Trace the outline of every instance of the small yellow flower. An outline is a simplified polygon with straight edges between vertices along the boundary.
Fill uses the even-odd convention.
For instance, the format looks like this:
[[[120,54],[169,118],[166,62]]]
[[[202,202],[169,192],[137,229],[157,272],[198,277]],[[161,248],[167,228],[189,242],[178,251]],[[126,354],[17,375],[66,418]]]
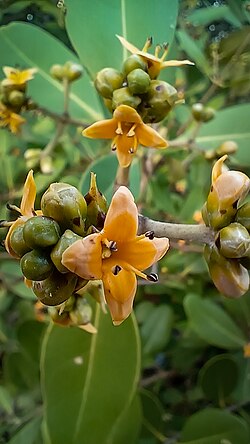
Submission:
[[[14,112],[13,112],[0,102],[0,127],[9,127],[10,131],[15,134],[18,134],[20,131],[20,125],[21,125],[26,122],[25,121],[20,115]]]
[[[103,230],[99,233],[91,234],[76,242],[63,253],[62,262],[70,271],[85,279],[93,280],[101,279],[103,283],[106,301],[109,307],[114,324],[118,325],[129,316],[131,312],[136,291],[137,286],[136,275],[150,281],[157,281],[157,277],[155,274],[147,275],[141,271],[148,268],[165,254],[169,247],[169,240],[166,238],[154,238],[152,231],[137,237],[138,221],[138,211],[131,193],[126,187],[121,186],[114,195],[107,213]]]
[[[140,116],[134,108],[126,105],[120,105],[115,110],[113,114],[113,118],[97,122],[85,129],[82,133],[85,137],[95,138],[112,139],[112,150],[117,150],[117,155],[120,166],[125,167],[129,166],[132,160],[133,155],[136,153],[138,145],[140,144],[147,147],[166,148],[168,145],[167,141],[163,138],[152,128],[148,125],[144,124]]]
[[[2,82],[2,86],[17,86],[24,85],[30,80],[34,78],[34,74],[37,72],[37,68],[32,68],[24,70],[19,70],[15,68],[6,66],[4,68],[3,66],[3,71],[6,77]]]
[[[124,47],[133,54],[140,55],[147,62],[148,66],[148,73],[153,80],[159,75],[160,71],[166,67],[175,66],[190,65],[194,65],[194,63],[188,60],[184,60],[180,61],[176,60],[165,61],[165,57],[167,56],[168,50],[168,45],[163,45],[164,52],[161,57],[158,57],[161,47],[160,45],[157,45],[155,49],[155,55],[150,54],[147,52],[152,43],[152,39],[148,38],[142,50],[140,50],[132,44],[127,41],[123,36],[116,35],[119,40]]]
[[[11,223],[5,241],[5,247],[8,253],[12,256],[19,259],[15,252],[11,249],[10,238],[12,233],[14,229],[21,225],[35,214],[34,210],[34,206],[36,195],[36,187],[35,182],[33,176],[33,172],[34,171],[30,170],[27,176],[24,186],[23,190],[23,194],[20,207],[15,209],[20,212],[20,216],[18,219]],[[39,215],[42,212],[38,211]]]

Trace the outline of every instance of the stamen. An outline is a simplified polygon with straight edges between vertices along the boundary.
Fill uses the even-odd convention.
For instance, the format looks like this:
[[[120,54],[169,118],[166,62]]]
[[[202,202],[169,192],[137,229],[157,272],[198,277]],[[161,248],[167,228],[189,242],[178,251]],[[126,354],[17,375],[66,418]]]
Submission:
[[[115,241],[111,241],[109,247],[112,252],[114,252],[118,251],[117,244]]]
[[[142,50],[142,52],[147,52],[147,51],[150,47],[151,46],[153,41],[152,37],[148,37]]]
[[[116,277],[118,274],[122,269],[119,265],[115,265],[117,266],[113,267],[112,272]]]
[[[157,46],[156,44],[155,51],[155,57],[159,58],[157,57],[159,57],[159,53],[162,47],[159,43]]]
[[[0,220],[0,228],[10,227],[15,221],[12,221]]]
[[[130,264],[127,263],[127,262],[119,260],[120,264],[120,266],[124,269],[128,271],[132,271],[134,273],[138,276],[146,280],[149,280],[147,275],[134,267]]]
[[[118,121],[118,125],[116,131],[115,130],[116,134],[121,135],[123,134],[122,125],[121,127],[121,123],[122,122]]]
[[[147,237],[151,240],[155,239],[154,238],[154,231],[149,231],[145,233],[145,237]]]
[[[157,282],[158,280],[158,275],[156,273],[152,273],[148,275],[147,276],[147,280],[151,281],[152,282]]]
[[[130,148],[128,151],[129,154],[133,154],[134,152],[133,148]]]
[[[116,151],[117,148],[116,145],[113,145],[111,148],[112,151]]]
[[[164,51],[162,56],[160,60],[163,61],[166,57],[168,52],[169,44],[170,43],[164,43],[163,45]]]
[[[127,137],[131,137],[135,136],[135,131],[134,131],[136,127],[136,123],[134,124],[133,125],[130,129],[127,134]]]
[[[7,209],[11,211],[14,211],[20,214],[21,212],[19,208],[15,205],[8,203],[7,202],[6,207]]]

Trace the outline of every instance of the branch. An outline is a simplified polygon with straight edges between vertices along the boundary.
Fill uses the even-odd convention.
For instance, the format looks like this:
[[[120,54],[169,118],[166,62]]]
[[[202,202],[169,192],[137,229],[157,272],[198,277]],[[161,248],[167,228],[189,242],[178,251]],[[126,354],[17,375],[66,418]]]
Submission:
[[[182,224],[171,223],[156,221],[150,219],[142,215],[139,215],[139,223],[138,232],[139,234],[144,233],[148,231],[153,231],[156,237],[167,237],[172,240],[184,240],[204,244],[211,244],[214,240],[214,233],[212,229],[204,225]]]

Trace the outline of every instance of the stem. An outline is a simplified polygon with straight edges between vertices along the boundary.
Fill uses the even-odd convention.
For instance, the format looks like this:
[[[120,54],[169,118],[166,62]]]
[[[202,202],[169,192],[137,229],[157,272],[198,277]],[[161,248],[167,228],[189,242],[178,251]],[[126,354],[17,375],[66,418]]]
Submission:
[[[114,185],[114,191],[116,191],[119,187],[120,186],[124,186],[128,187],[129,185],[129,178],[130,164],[129,166],[124,168],[119,165],[118,167]]]
[[[49,117],[53,120],[57,122],[60,122],[64,124],[70,124],[77,127],[87,128],[90,125],[85,122],[79,119],[72,118],[68,115],[62,114],[58,114],[47,109],[39,106],[36,104],[32,104],[32,108],[31,108],[26,111],[34,111],[45,116]]]
[[[56,129],[56,131],[54,135],[50,140],[46,146],[43,150],[41,154],[41,158],[43,158],[51,154],[53,151],[57,143],[63,132],[65,124],[61,122],[58,122]]]
[[[204,225],[182,224],[171,223],[156,221],[150,219],[142,215],[139,215],[139,223],[138,232],[139,234],[144,233],[148,231],[153,231],[156,237],[167,237],[173,240],[180,240],[180,239],[192,242],[200,243],[205,244],[211,244],[214,240],[214,232],[211,228]]]

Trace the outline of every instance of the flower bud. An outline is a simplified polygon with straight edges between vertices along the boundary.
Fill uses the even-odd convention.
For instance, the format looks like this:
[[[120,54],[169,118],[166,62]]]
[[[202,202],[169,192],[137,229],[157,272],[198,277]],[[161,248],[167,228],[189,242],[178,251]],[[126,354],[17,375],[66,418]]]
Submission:
[[[54,268],[52,263],[49,257],[46,252],[39,250],[33,250],[28,252],[22,257],[20,261],[20,265],[23,275],[28,279],[34,281],[42,281],[50,276]]]
[[[238,147],[238,145],[236,142],[232,141],[225,141],[217,148],[216,153],[217,155],[222,156],[226,154],[233,154],[237,151]]]
[[[49,155],[43,156],[45,155],[41,155],[40,158],[40,168],[42,173],[45,174],[51,174],[53,171],[53,164],[52,157]]]
[[[230,258],[239,258],[250,255],[250,236],[247,230],[244,226],[239,223],[232,223],[226,227],[222,228],[219,233],[218,240],[219,250],[221,254],[225,257]]]
[[[219,253],[218,248],[214,245],[206,245],[204,250],[204,254],[206,261],[208,265],[210,275],[218,291],[228,297],[233,298],[237,298],[245,294],[249,287],[249,276],[248,272],[245,267],[243,267],[237,259],[227,259]]]
[[[202,103],[196,103],[192,105],[191,111],[193,116],[196,121],[202,121],[203,118],[204,106]]]
[[[141,56],[136,54],[132,54],[124,61],[123,66],[123,72],[127,75],[132,71],[136,69],[142,69],[143,71],[147,71],[147,64],[145,60]]]
[[[32,284],[32,289],[35,294],[38,298],[44,305],[53,306],[58,305],[69,299],[74,291],[77,280],[77,276],[71,273],[61,274],[55,269],[52,274],[46,279],[41,281],[34,281]]]
[[[55,245],[58,241],[60,237],[60,228],[57,222],[49,217],[41,216],[34,216],[27,220],[24,225],[23,230],[23,235],[25,243],[31,248],[37,249],[38,248],[44,248]]]
[[[39,163],[42,150],[40,149],[35,149],[31,148],[33,149],[27,149],[24,154],[25,162],[26,160],[26,165],[28,169],[31,169],[38,165]]]
[[[85,196],[85,198],[87,205],[86,230],[92,225],[100,231],[103,227],[104,222],[107,211],[107,203],[106,199],[102,193],[98,189],[96,181],[96,175],[93,173],[91,173],[91,178],[90,187],[88,192]]]
[[[215,117],[215,110],[213,108],[209,107],[205,107],[202,114],[202,121],[205,123],[211,120]]]
[[[26,101],[26,97],[24,92],[16,90],[14,90],[10,92],[8,96],[8,103],[13,107],[14,107],[16,112],[19,111]]]
[[[138,68],[130,72],[127,77],[128,88],[132,94],[142,94],[146,93],[149,89],[151,80],[149,75],[144,71],[142,69]]]
[[[64,78],[65,76],[68,80],[70,82],[74,81],[78,79],[82,76],[83,72],[83,69],[81,65],[74,62],[69,61],[67,62],[66,62],[63,68],[64,70]]]
[[[235,221],[241,224],[249,231],[250,231],[250,202],[247,202],[238,209],[236,214]]]
[[[129,106],[133,108],[137,108],[137,107],[141,102],[141,98],[137,96],[132,95],[128,87],[122,87],[124,88],[117,89],[113,92],[113,96],[112,103],[113,109],[115,109],[120,105],[125,105]]]
[[[9,242],[9,250],[14,252],[18,259],[19,258],[20,258],[29,251],[30,251],[30,247],[26,244],[24,240],[23,233],[24,221],[18,221],[21,223],[16,224],[16,225],[13,229],[10,235]]]
[[[50,75],[54,78],[60,81],[62,81],[64,77],[64,67],[62,65],[58,64],[54,64],[51,68],[50,71]]]
[[[84,235],[84,229],[85,231],[84,222],[86,217],[87,207],[85,199],[79,191],[73,186],[63,183],[53,183],[43,195],[41,201],[41,208],[44,215],[50,217],[58,222],[63,231],[69,229],[80,235]]]
[[[107,98],[112,98],[113,92],[115,90],[121,88],[121,87],[123,83],[123,76],[120,72],[113,68],[105,68],[98,72],[94,83],[97,90],[102,97]]]
[[[66,230],[61,237],[57,243],[53,248],[50,255],[52,261],[60,273],[66,273],[70,271],[66,268],[66,267],[62,265],[61,261],[63,252],[71,245],[77,240],[81,239],[82,238],[75,233],[70,230]]]
[[[145,98],[141,107],[142,109],[142,116],[145,112],[145,116],[143,116],[144,123],[155,123],[160,121],[170,112],[173,107],[179,100],[178,96],[177,91],[174,87],[166,82],[159,80],[152,80],[147,94]]]

